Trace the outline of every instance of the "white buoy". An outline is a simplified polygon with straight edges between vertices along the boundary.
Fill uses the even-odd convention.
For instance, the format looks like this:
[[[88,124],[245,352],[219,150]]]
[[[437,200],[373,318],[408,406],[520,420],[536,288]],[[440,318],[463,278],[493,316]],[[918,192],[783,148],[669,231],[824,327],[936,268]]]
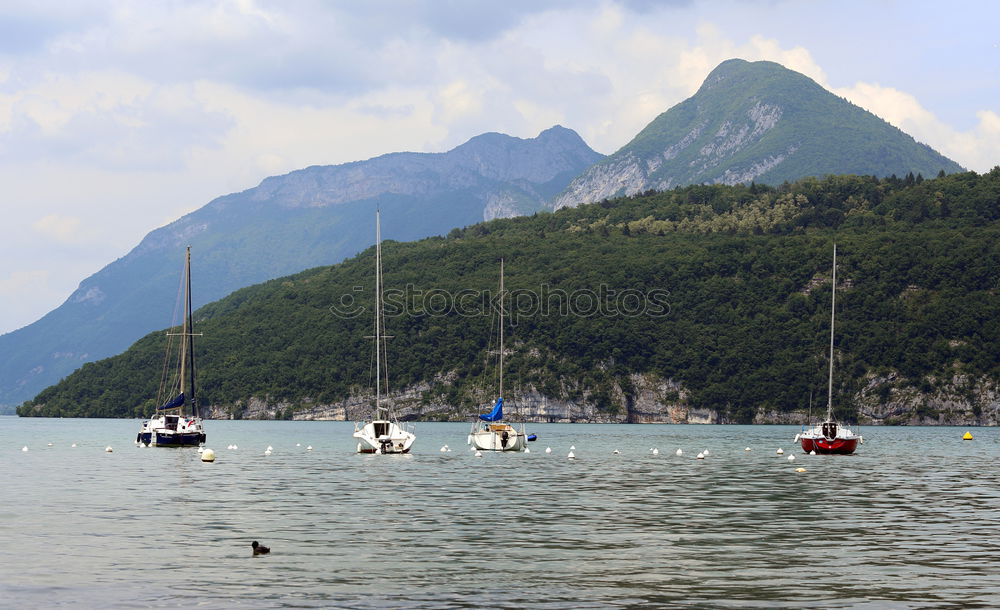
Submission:
[[[76,448],[77,446],[76,442],[75,444],[74,442],[71,446],[72,448]]]
[[[478,457],[482,457],[482,452],[477,450],[474,455],[474,456],[478,458]]]
[[[795,460],[795,456],[793,455],[789,455],[787,459],[790,461],[790,462]]]
[[[815,451],[816,450],[811,450],[809,454],[810,455],[817,455]]]
[[[753,450],[749,447],[746,447],[744,451],[747,451],[748,452]]]
[[[213,449],[205,448],[201,453],[201,460],[204,462],[214,462],[216,458],[216,455]]]
[[[783,455],[784,453],[783,449],[779,448],[776,452],[777,455]]]
[[[447,446],[445,445],[446,446],[442,446],[439,451],[442,452],[447,452]]]
[[[105,448],[105,452],[109,453],[113,452],[113,451],[112,447],[108,446]]]
[[[232,446],[233,450],[237,450],[238,448],[239,447],[235,444]]]
[[[680,456],[684,455],[682,449],[678,448],[675,453],[675,455]]]
[[[575,451],[575,446],[571,446],[570,449],[571,451]]]
[[[27,446],[23,446],[25,447],[22,447],[22,452],[28,452],[29,450]]]
[[[615,455],[619,455],[621,453],[620,450],[616,449],[614,449],[612,453]]]
[[[265,450],[264,453],[265,456],[269,456],[273,453],[272,452],[269,448],[268,450]]]
[[[545,453],[550,454],[552,451],[550,447],[547,447],[545,451]]]
[[[267,451],[273,451],[273,447],[269,445],[266,450]]]
[[[530,453],[530,448],[525,447],[524,453]]]
[[[705,457],[704,453],[698,453],[696,457],[696,459],[702,460],[706,458]]]
[[[308,446],[307,447],[307,451],[312,451],[313,449],[314,448],[310,445]]]
[[[654,448],[652,451],[653,456],[654,455],[658,455],[659,453],[659,452],[658,448]]]
[[[807,469],[799,467],[801,468],[796,468],[795,471],[800,473],[805,472],[807,471],[805,470]]]
[[[301,444],[300,443],[296,443],[296,447],[301,447]]]
[[[52,441],[51,443],[50,441],[47,445],[47,446],[52,447],[53,445]]]
[[[572,450],[570,452],[567,457],[569,458],[567,459],[575,459],[576,457]]]
[[[709,450],[706,449],[702,452],[704,456],[708,456],[710,454]]]

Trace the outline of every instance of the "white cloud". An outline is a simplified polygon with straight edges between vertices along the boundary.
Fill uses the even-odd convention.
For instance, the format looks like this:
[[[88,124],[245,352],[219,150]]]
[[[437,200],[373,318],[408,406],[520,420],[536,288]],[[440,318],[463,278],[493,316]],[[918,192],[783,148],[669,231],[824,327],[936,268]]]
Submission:
[[[441,120],[447,123],[451,123],[458,119],[480,113],[483,108],[482,91],[474,91],[465,81],[455,81],[447,85],[437,92],[436,96],[440,110],[439,116]]]
[[[977,113],[978,123],[970,130],[959,130],[947,124],[926,108],[911,94],[889,87],[884,87],[874,83],[859,82],[850,87],[830,89],[835,93],[862,107],[967,168],[982,173],[1000,164],[1000,116],[993,111],[983,110]]]
[[[209,112],[193,98],[194,84],[158,85],[130,74],[88,71],[74,74],[47,73],[9,94],[0,94],[0,157],[9,164],[70,162],[81,168],[110,169],[125,172],[146,169],[163,171],[183,166],[192,149],[218,146],[230,126],[225,117]]]
[[[81,219],[76,217],[63,216],[56,214],[49,214],[36,221],[32,226],[36,231],[43,236],[55,241],[65,243],[71,243],[79,241],[81,237],[79,231]]]
[[[50,274],[48,270],[17,270],[9,272],[6,277],[0,277],[0,294],[7,298],[15,298],[20,294],[36,290],[44,285],[45,281],[49,278]]]
[[[265,177],[311,165],[350,162],[399,150],[442,152],[488,130],[529,138],[556,123],[576,130],[598,152],[613,153],[660,113],[694,93],[710,71],[725,59],[770,60],[807,75],[822,85],[868,109],[969,168],[984,172],[1000,162],[1000,96],[984,95],[975,119],[958,130],[921,96],[913,81],[891,81],[892,87],[847,77],[857,67],[841,65],[843,44],[817,16],[835,6],[820,1],[815,7],[773,0],[766,3],[602,0],[511,0],[503,3],[405,2],[328,3],[317,0],[283,3],[248,0],[190,0],[179,3],[88,2],[44,4],[37,1],[0,6],[0,201],[9,238],[0,244],[0,278],[28,269],[48,269],[47,287],[24,298],[37,299],[39,316],[69,294],[81,279],[134,247],[146,232],[223,194],[252,187]],[[873,44],[875,62],[898,46],[910,64],[917,40],[890,42],[860,35],[853,45]],[[864,22],[877,32],[898,21],[897,12],[864,6]],[[0,330],[9,326],[6,302],[0,306]],[[931,78],[918,70],[921,84]]]

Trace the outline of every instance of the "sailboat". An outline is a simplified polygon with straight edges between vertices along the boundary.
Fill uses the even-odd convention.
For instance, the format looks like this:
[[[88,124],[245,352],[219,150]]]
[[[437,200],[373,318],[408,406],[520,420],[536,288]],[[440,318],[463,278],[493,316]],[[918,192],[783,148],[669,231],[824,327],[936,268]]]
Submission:
[[[501,259],[498,304],[499,333],[498,376],[499,381],[498,396],[491,411],[485,414],[480,414],[473,424],[468,441],[475,449],[493,451],[522,451],[526,448],[527,440],[523,423],[519,430],[510,424],[504,421],[503,410],[504,401],[503,394],[504,321],[504,304],[505,300],[503,262]]]
[[[170,367],[171,349],[169,340],[165,356],[164,371],[157,402],[163,401],[165,397],[174,396],[162,404],[148,420],[144,421],[135,442],[148,446],[197,446],[206,440],[205,430],[198,409],[196,397],[194,338],[191,302],[191,256],[189,245],[186,251],[184,285],[184,316],[181,333],[168,333],[168,336],[180,336],[179,373],[175,379],[170,379],[167,374]]]
[[[836,279],[836,245],[834,245],[833,260],[833,282],[831,303],[830,347],[828,393],[828,399],[826,419],[821,423],[801,432],[797,437],[804,452],[809,453],[814,452],[818,454],[853,454],[860,442],[864,439],[845,426],[841,425],[833,418],[832,399],[832,391],[834,356],[834,335],[835,313]]]
[[[375,362],[375,398],[372,419],[361,422],[356,422],[353,437],[358,439],[357,452],[382,454],[397,453],[408,453],[415,440],[415,435],[413,431],[402,426],[388,407],[382,403],[383,388],[388,394],[388,378],[387,369],[384,375],[387,337],[384,333],[383,291],[381,249],[380,212],[376,212],[376,266],[374,332]]]

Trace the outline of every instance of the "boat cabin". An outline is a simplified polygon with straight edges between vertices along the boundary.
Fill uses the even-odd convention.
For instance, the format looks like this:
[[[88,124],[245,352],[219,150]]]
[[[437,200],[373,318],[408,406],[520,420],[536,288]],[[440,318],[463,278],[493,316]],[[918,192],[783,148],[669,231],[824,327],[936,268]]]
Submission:
[[[179,416],[175,415],[166,415],[164,418],[166,430],[176,431],[178,427]]]

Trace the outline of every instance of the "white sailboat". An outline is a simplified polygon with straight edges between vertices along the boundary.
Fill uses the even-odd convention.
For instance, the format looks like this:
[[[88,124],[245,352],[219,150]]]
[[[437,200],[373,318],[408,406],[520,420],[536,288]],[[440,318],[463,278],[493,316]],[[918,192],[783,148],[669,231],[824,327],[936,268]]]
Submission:
[[[397,453],[408,453],[415,440],[415,432],[400,424],[388,406],[382,404],[383,382],[385,391],[388,394],[388,379],[387,370],[383,378],[384,360],[386,353],[386,336],[384,332],[383,292],[382,277],[380,219],[380,212],[376,213],[376,275],[374,329],[375,363],[375,400],[371,419],[361,422],[356,422],[353,437],[358,439],[357,452],[382,454]]]
[[[490,413],[480,414],[473,424],[468,439],[468,443],[478,450],[497,451],[524,451],[527,445],[527,436],[522,422],[519,430],[503,419],[503,373],[504,343],[504,307],[505,299],[503,265],[501,260],[499,292],[498,298],[499,340],[498,367],[499,390],[497,399]]]
[[[136,439],[136,443],[148,446],[197,446],[206,441],[205,429],[197,407],[194,344],[194,334],[191,301],[191,282],[190,247],[187,247],[185,263],[184,294],[184,316],[181,333],[168,333],[168,336],[179,336],[181,340],[179,355],[179,376],[175,379],[170,379],[167,374],[171,356],[170,341],[166,352],[163,378],[158,396],[157,405],[168,396],[174,396],[157,409],[153,416],[143,423]]]

